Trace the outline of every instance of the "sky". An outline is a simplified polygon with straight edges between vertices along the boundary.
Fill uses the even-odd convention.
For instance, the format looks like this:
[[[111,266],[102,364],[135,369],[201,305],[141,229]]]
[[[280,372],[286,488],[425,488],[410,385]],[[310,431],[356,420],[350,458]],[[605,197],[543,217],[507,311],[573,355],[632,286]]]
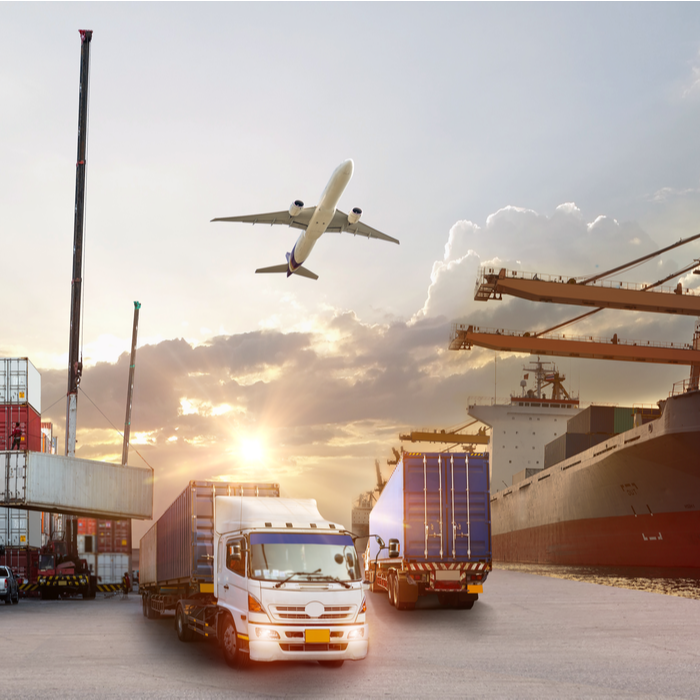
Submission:
[[[317,499],[322,515],[349,526],[352,500],[375,484],[374,459],[385,465],[401,431],[464,426],[468,403],[504,399],[517,390],[528,356],[482,350],[448,351],[452,323],[539,331],[578,314],[578,310],[517,300],[474,302],[473,292],[480,265],[576,277],[606,270],[700,232],[700,7],[695,3],[49,3],[0,3],[0,228],[4,257],[0,286],[5,312],[0,334],[0,356],[30,358],[42,375],[42,409],[64,450],[81,29],[92,29],[82,337],[84,370],[78,404],[78,457],[120,462],[134,302],[141,301],[130,462],[155,469],[154,513],[157,517],[191,479],[278,481],[285,496]],[[210,222],[213,218],[286,209],[296,198],[315,205],[332,171],[348,157],[356,169],[338,207],[362,207],[364,222],[400,240],[399,246],[332,233],[321,239],[307,263],[319,280],[253,274],[256,268],[283,263],[299,232],[286,228]],[[688,373],[682,368],[560,358],[555,362],[582,403],[654,404]],[[690,342],[695,319],[607,310],[570,328],[579,335]],[[656,281],[700,257],[700,243],[690,243],[618,278],[624,281]],[[680,280],[686,289],[700,286],[700,276],[689,274]],[[150,524],[137,523],[136,541]]]

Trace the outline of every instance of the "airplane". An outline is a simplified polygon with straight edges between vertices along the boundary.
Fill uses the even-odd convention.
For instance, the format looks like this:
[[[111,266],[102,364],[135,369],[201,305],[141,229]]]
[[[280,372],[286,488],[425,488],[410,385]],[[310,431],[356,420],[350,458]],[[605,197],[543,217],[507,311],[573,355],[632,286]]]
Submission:
[[[318,276],[303,266],[319,238],[326,232],[346,232],[396,243],[400,241],[359,221],[363,211],[355,206],[348,215],[335,208],[353,174],[354,166],[352,159],[347,159],[336,168],[321,196],[319,204],[314,207],[304,207],[302,200],[295,200],[287,211],[232,217],[216,218],[211,221],[259,223],[286,225],[303,230],[291,251],[286,254],[287,263],[278,265],[256,269],[256,273],[286,273],[288,277],[294,274],[316,280]]]

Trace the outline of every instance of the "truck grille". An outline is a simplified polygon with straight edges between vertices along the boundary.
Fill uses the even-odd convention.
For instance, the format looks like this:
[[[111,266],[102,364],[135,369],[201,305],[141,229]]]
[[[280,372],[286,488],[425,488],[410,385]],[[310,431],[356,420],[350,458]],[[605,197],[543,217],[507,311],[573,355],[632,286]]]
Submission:
[[[284,620],[353,620],[357,609],[355,605],[339,606],[325,606],[323,614],[317,618],[312,618],[305,612],[305,606],[273,605],[269,608],[277,619]]]

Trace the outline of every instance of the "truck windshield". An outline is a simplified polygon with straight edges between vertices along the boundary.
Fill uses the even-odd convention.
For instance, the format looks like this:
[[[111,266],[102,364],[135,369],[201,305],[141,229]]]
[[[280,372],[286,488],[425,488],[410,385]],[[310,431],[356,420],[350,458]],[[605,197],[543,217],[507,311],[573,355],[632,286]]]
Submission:
[[[349,535],[338,535],[315,533],[250,533],[251,555],[250,561],[252,578],[280,582],[296,573],[292,580],[305,581],[358,581],[361,577],[360,567],[352,539]]]
[[[43,571],[50,570],[54,568],[54,559],[53,555],[40,555],[39,560],[39,570]]]

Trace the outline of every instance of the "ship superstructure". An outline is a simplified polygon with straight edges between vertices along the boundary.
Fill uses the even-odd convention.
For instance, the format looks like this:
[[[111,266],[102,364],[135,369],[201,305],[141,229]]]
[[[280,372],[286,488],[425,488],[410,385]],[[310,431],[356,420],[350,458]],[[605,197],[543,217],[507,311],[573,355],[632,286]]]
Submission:
[[[521,381],[521,391],[519,395],[511,395],[509,403],[485,405],[468,405],[468,414],[491,428],[491,439],[487,449],[491,471],[491,494],[510,487],[513,479],[525,478],[527,474],[544,468],[544,446],[565,433],[568,420],[580,411],[578,398],[570,396],[563,384],[565,377],[558,372],[556,366],[550,362],[542,362],[538,359],[533,365],[524,367],[524,377]],[[527,389],[529,380],[534,380],[534,388]]]

